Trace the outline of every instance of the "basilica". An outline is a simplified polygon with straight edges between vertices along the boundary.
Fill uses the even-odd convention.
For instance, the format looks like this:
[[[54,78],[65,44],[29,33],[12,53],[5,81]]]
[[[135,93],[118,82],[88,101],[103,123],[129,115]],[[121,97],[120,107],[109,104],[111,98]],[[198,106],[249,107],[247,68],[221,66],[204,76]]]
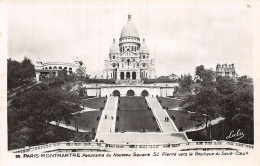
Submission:
[[[109,58],[105,60],[103,73],[103,77],[107,79],[128,80],[139,80],[147,78],[155,78],[155,60],[151,58],[149,52],[148,48],[145,43],[145,39],[143,38],[141,43],[138,31],[134,25],[131,19],[131,14],[128,14],[128,19],[127,24],[123,28],[119,40],[119,44],[116,43],[116,39],[113,39],[113,43],[110,49],[109,54]]]

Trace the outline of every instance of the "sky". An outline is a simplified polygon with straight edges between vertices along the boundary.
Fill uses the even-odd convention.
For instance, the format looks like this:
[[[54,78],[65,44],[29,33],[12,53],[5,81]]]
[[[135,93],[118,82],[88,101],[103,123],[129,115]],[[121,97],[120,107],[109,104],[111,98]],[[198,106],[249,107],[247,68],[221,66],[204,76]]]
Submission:
[[[20,61],[26,56],[34,62],[38,60],[45,62],[72,62],[77,59],[82,60],[86,67],[87,73],[92,76],[97,75],[102,75],[102,71],[104,66],[104,61],[108,56],[110,47],[115,36],[117,44],[122,29],[127,22],[127,14],[131,13],[133,22],[138,30],[140,38],[144,37],[150,52],[150,56],[155,59],[156,76],[168,75],[173,73],[179,75],[186,73],[194,74],[196,66],[203,65],[207,68],[211,68],[215,70],[217,63],[224,64],[235,64],[236,70],[239,75],[253,75],[253,63],[252,12],[246,1],[235,0],[225,1],[193,1],[189,0],[179,1],[145,1],[137,1],[133,0],[125,1],[74,1],[70,0],[56,1],[22,1],[11,2],[8,9],[8,17],[7,22],[8,28],[8,57]]]

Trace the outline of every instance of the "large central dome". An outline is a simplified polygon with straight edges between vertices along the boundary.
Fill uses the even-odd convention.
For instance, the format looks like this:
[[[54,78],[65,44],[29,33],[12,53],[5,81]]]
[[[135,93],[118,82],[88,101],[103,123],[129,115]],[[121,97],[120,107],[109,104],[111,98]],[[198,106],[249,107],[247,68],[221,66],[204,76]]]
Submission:
[[[136,28],[133,24],[131,20],[131,16],[129,13],[128,17],[128,21],[127,23],[123,28],[121,32],[120,38],[126,37],[130,36],[128,37],[135,37],[139,38],[139,34],[137,29]]]

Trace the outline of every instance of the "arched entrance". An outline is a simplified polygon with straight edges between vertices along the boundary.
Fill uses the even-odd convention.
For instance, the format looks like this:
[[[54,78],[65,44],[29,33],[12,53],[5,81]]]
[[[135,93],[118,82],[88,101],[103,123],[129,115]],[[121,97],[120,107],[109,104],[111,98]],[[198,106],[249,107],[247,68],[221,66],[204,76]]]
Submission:
[[[120,75],[120,79],[123,80],[124,78],[124,72],[121,72]]]
[[[126,72],[126,78],[129,79],[130,79],[130,72]]]
[[[144,90],[140,93],[142,94],[140,95],[144,97],[149,95],[149,94],[147,90]]]
[[[112,96],[120,96],[120,92],[118,90],[114,90],[112,94],[114,95]]]
[[[136,79],[136,72],[132,72],[132,79]]]
[[[128,90],[127,92],[127,96],[134,96],[135,94],[136,93],[132,90]]]

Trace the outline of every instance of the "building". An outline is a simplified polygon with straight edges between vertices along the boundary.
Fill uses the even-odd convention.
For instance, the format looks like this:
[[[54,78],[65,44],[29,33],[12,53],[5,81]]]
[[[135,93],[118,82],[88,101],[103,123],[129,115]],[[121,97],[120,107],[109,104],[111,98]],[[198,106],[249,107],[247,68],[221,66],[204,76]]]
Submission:
[[[119,80],[139,80],[143,78],[155,78],[155,60],[150,58],[150,54],[148,48],[145,43],[144,37],[141,44],[138,31],[134,25],[131,19],[131,14],[128,14],[128,19],[127,24],[123,28],[119,40],[119,44],[116,43],[116,39],[113,39],[113,43],[110,49],[109,54],[109,58],[105,60],[103,74],[103,78],[107,79],[112,78]]]
[[[73,62],[75,63],[57,62],[48,62],[44,63],[40,61],[36,61],[36,66],[35,64],[36,72],[36,81],[38,82],[42,80],[43,79],[47,79],[51,76],[49,75],[55,75],[57,76],[59,70],[67,70],[68,74],[72,74],[74,73],[79,76],[86,76],[86,69],[83,65],[82,61],[77,60]]]
[[[221,76],[228,76],[234,79],[236,79],[237,75],[238,76],[235,70],[235,68],[234,64],[228,64],[230,65],[225,64],[219,65],[221,64],[217,64],[216,69],[216,77]]]
[[[166,79],[177,80],[180,78],[175,74],[171,74],[168,76],[161,76],[156,79]]]

